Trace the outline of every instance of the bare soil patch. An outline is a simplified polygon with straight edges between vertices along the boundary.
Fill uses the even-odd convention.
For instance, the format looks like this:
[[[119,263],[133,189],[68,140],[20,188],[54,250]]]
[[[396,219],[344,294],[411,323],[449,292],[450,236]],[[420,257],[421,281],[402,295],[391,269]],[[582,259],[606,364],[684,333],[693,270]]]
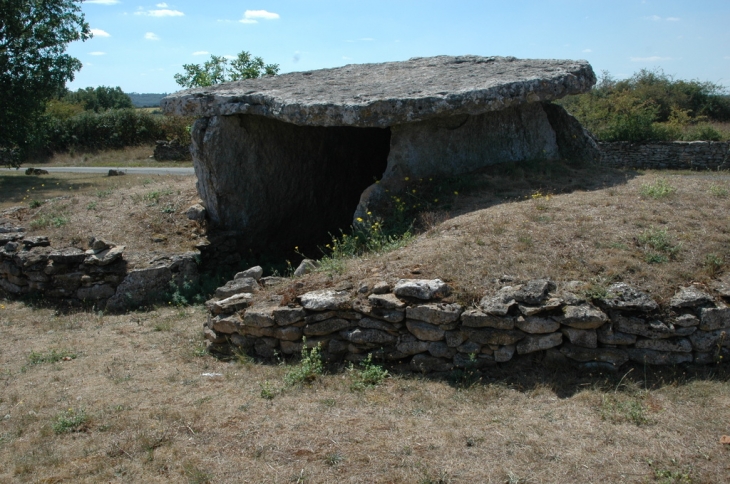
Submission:
[[[0,174],[0,212],[5,211],[4,217],[26,228],[30,235],[47,235],[54,247],[76,246],[85,249],[90,235],[98,236],[127,247],[126,256],[129,260],[161,252],[173,253],[193,250],[202,230],[186,218],[185,211],[197,198],[194,176],[152,175],[129,175],[109,177],[105,175],[60,173],[38,176],[25,176],[22,171],[8,171]]]

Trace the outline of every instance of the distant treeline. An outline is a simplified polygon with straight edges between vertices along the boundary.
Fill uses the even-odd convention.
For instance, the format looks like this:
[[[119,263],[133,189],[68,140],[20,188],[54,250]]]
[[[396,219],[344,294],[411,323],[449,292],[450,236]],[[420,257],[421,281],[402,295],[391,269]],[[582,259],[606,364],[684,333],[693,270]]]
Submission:
[[[562,99],[560,103],[601,141],[684,140],[703,140],[716,141],[730,139],[730,127],[726,123],[730,122],[730,97],[723,86],[708,82],[677,80],[659,70],[641,70],[628,79],[618,81],[605,72],[591,92]]]
[[[168,95],[166,93],[127,93],[127,95],[131,100],[132,104],[136,107],[159,107],[161,99]]]

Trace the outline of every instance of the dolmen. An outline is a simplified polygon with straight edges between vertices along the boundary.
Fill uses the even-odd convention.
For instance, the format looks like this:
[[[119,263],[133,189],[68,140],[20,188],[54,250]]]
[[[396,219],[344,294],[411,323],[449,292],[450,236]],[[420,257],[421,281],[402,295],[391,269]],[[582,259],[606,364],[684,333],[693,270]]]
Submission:
[[[403,187],[404,180],[428,177],[446,177],[468,173],[495,163],[531,160],[598,159],[599,151],[589,134],[560,106],[550,101],[588,91],[597,80],[587,61],[518,59],[511,57],[439,56],[397,62],[362,64],[258,78],[181,91],[162,99],[164,113],[198,117],[192,128],[192,151],[199,192],[213,227],[244,234],[251,248],[292,247],[348,226],[385,196]]]

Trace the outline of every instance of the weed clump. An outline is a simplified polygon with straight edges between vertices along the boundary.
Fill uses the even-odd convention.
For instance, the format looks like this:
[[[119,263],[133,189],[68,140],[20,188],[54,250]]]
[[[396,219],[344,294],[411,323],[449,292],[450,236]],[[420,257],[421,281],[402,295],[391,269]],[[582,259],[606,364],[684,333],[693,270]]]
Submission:
[[[666,198],[676,192],[676,187],[672,186],[665,178],[659,178],[653,183],[642,184],[640,191],[641,195],[644,197],[656,199]]]
[[[301,352],[301,359],[298,364],[291,368],[284,377],[284,382],[286,386],[293,386],[298,384],[309,383],[313,382],[317,377],[323,373],[323,364],[321,356],[321,343],[310,349],[307,348],[306,339],[303,339],[303,346]]]
[[[368,354],[366,359],[359,363],[360,368],[358,370],[351,362],[348,370],[352,377],[352,382],[350,386],[351,390],[356,391],[361,391],[379,384],[390,375],[382,366],[372,363],[372,354]]]

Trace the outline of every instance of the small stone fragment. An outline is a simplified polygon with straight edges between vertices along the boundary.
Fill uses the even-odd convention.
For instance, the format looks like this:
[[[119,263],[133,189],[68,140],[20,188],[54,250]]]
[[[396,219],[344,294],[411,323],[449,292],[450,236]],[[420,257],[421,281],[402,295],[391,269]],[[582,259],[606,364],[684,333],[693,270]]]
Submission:
[[[305,275],[315,271],[319,266],[319,262],[311,259],[304,259],[302,261],[294,272],[293,276],[297,277]]]
[[[223,286],[216,289],[215,296],[222,299],[228,298],[235,295],[245,293],[253,293],[259,290],[259,286],[255,279],[251,278],[240,278],[229,281]]]
[[[599,300],[606,308],[617,310],[650,312],[658,309],[658,304],[647,294],[623,282],[611,284],[607,290],[606,296]]]
[[[563,308],[564,318],[559,321],[563,324],[578,329],[594,329],[603,325],[608,319],[605,313],[591,304],[586,303],[576,306],[569,305]]]
[[[701,310],[701,313],[699,329],[703,331],[710,331],[720,329],[730,329],[730,308],[706,308]]]
[[[406,325],[409,331],[419,339],[425,341],[438,341],[443,339],[445,334],[444,330],[435,325],[419,321],[411,320],[407,320]]]
[[[566,343],[561,346],[560,352],[567,357],[573,360],[581,362],[600,362],[609,363],[618,368],[629,360],[629,355],[625,350],[613,348],[589,348],[581,347]]]
[[[416,354],[411,360],[410,365],[413,370],[424,373],[449,371],[455,367],[452,361],[446,360],[428,355],[424,354]]]
[[[601,344],[612,345],[633,345],[637,339],[637,335],[623,333],[614,329],[612,324],[606,324],[596,329],[598,340]]]
[[[539,304],[546,296],[549,290],[554,290],[556,286],[554,283],[546,279],[538,279],[536,280],[532,280],[523,285],[519,290],[515,291],[514,298],[516,301],[528,304]]]
[[[301,304],[305,309],[312,311],[346,310],[351,308],[351,300],[349,292],[345,291],[338,291],[331,289],[323,289],[309,292],[299,297]]]
[[[368,298],[372,306],[387,309],[403,309],[406,307],[406,303],[397,298],[394,294],[388,293],[384,294],[380,294],[372,293]]]
[[[457,321],[462,311],[462,307],[457,304],[435,303],[429,303],[406,308],[406,318],[427,322],[436,325],[442,325],[451,323]]]
[[[679,291],[670,299],[670,306],[673,308],[682,308],[691,307],[689,308],[713,304],[713,298],[708,294],[700,290],[694,286],[690,286],[686,287],[681,287]]]
[[[347,320],[338,318],[333,318],[320,322],[306,325],[304,329],[304,334],[307,336],[321,336],[326,335],[343,330],[344,329],[350,328],[355,326],[355,324]]]
[[[516,345],[504,345],[494,350],[494,357],[496,362],[506,362],[512,359],[516,349]]]
[[[550,318],[530,317],[525,318],[521,316],[516,319],[515,325],[517,328],[527,333],[534,334],[539,334],[552,333],[556,331],[560,328],[560,323]]]
[[[263,274],[263,268],[260,266],[255,266],[243,271],[238,273],[234,276],[234,280],[246,278],[252,278],[257,281],[259,281]]]
[[[431,355],[435,357],[442,358],[453,358],[457,352],[454,348],[450,348],[445,342],[441,341],[431,342],[429,345],[428,350]]]
[[[567,327],[568,328],[562,328],[561,332],[565,335],[572,344],[580,347],[589,348],[597,348],[598,339],[596,330],[585,330]]]
[[[688,353],[692,351],[692,346],[689,339],[683,338],[681,339],[662,339],[658,340],[650,339],[640,339],[636,341],[635,348],[671,352]]]
[[[554,333],[546,335],[528,335],[517,343],[516,350],[518,354],[528,354],[534,352],[548,349],[560,345],[562,342],[563,335],[560,333]]]
[[[429,300],[444,297],[450,295],[450,290],[449,286],[439,279],[428,280],[418,279],[400,279],[396,284],[393,291],[396,296],[403,297],[411,297],[423,300]]]
[[[660,365],[676,365],[684,363],[690,363],[693,361],[693,357],[692,353],[679,353],[656,351],[647,349],[629,348],[625,351],[627,351],[631,360],[641,364]]]

